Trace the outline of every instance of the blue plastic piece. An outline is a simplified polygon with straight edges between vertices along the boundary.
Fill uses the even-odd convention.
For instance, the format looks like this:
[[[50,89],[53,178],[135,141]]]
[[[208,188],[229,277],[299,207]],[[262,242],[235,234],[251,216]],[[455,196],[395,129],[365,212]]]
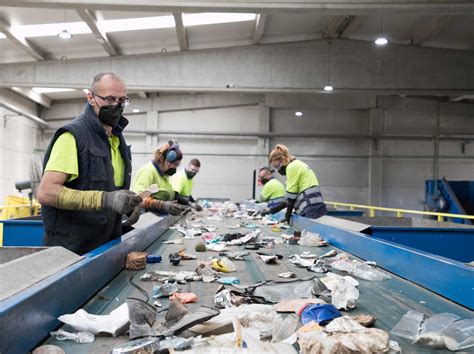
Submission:
[[[299,314],[301,321],[304,325],[312,321],[314,321],[321,325],[325,325],[334,319],[342,316],[335,306],[331,304],[308,304],[301,309],[300,308]]]
[[[147,258],[147,263],[160,263],[162,261],[162,257],[159,255],[148,255]]]

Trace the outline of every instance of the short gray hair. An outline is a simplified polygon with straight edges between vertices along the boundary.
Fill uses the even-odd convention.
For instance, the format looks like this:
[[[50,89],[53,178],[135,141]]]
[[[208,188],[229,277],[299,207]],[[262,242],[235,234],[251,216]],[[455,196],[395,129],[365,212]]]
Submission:
[[[93,81],[91,85],[91,92],[94,93],[96,92],[96,88],[99,82],[106,76],[108,76],[114,80],[123,82],[123,79],[119,76],[116,74],[112,72],[101,72],[94,76]]]

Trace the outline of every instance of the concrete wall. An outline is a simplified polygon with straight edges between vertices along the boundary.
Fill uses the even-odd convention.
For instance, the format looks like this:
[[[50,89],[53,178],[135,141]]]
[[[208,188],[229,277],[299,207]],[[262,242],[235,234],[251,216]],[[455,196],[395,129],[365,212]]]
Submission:
[[[1,170],[0,177],[0,204],[4,204],[4,199],[7,195],[28,196],[27,192],[19,193],[15,188],[14,182],[16,181],[29,179],[31,155],[36,147],[40,144],[40,131],[36,123],[30,120],[0,106],[0,166]],[[8,90],[0,90],[0,99],[16,106],[29,113],[36,115],[36,106],[30,101]]]
[[[276,143],[288,145],[292,154],[306,162],[316,171],[326,200],[418,209],[423,209],[424,181],[434,177],[434,141],[426,137],[436,135],[439,108],[439,148],[438,175],[454,180],[474,179],[474,143],[463,145],[459,135],[474,135],[474,104],[443,103],[439,106],[438,101],[395,97],[380,97],[376,100],[366,100],[364,105],[346,100],[340,102],[328,101],[329,108],[323,108],[325,101],[298,100],[298,107],[290,108],[292,100],[272,96],[271,100],[257,100],[251,104],[252,98],[246,97],[243,105],[238,105],[240,97],[230,100],[229,95],[225,98],[232,106],[206,108],[206,98],[199,97],[199,109],[185,108],[195,105],[196,97],[179,95],[179,100],[171,96],[156,104],[154,109],[166,106],[167,110],[163,112],[152,110],[145,113],[127,116],[130,120],[129,130],[142,131],[142,134],[127,134],[127,142],[132,145],[134,171],[151,159],[154,150],[172,137],[179,140],[185,155],[183,166],[192,158],[198,157],[203,165],[200,174],[196,177],[194,194],[198,197],[229,197],[233,200],[251,197],[252,171],[267,163],[268,153]],[[61,110],[53,107],[54,119],[62,117]],[[50,125],[57,126],[64,124],[65,120],[53,120]],[[305,114],[301,117],[294,117],[294,110],[302,110]],[[49,132],[40,145],[45,147],[51,136]],[[212,104],[217,105],[219,98],[212,94]],[[169,135],[155,133],[164,131],[178,133]],[[192,132],[196,135],[179,135],[179,132]],[[222,132],[234,134],[230,136],[217,135]],[[264,134],[286,135],[268,137]],[[198,135],[212,132],[216,135]]]

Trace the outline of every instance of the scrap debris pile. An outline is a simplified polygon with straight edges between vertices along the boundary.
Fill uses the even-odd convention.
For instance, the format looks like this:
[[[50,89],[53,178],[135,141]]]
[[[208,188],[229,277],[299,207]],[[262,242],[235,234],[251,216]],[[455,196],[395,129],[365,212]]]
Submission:
[[[295,230],[269,216],[262,217],[250,203],[205,203],[205,210],[188,216],[172,227],[180,236],[162,242],[178,249],[166,255],[137,252],[128,255],[126,266],[132,276],[129,282],[140,291],[140,296],[129,297],[108,315],[92,315],[81,309],[74,313],[60,316],[59,320],[68,325],[69,332],[62,329],[50,334],[60,340],[73,340],[79,343],[92,343],[96,336],[128,336],[129,342],[110,348],[111,353],[153,353],[179,351],[185,353],[322,353],[389,353],[401,352],[398,342],[408,340],[421,346],[443,347],[454,351],[474,346],[474,319],[464,320],[455,315],[446,313],[429,316],[410,310],[390,332],[374,327],[377,318],[370,314],[351,314],[364,294],[359,287],[361,281],[382,282],[390,280],[390,275],[376,266],[375,262],[363,262],[336,250],[319,250],[329,244],[319,235],[303,230]],[[259,267],[273,267],[281,271],[268,271],[275,276],[252,284],[243,282],[246,262],[255,262],[253,258],[261,261]],[[212,297],[194,293],[191,288],[199,289],[203,287],[216,289]],[[202,283],[202,287],[194,286],[193,281]]]

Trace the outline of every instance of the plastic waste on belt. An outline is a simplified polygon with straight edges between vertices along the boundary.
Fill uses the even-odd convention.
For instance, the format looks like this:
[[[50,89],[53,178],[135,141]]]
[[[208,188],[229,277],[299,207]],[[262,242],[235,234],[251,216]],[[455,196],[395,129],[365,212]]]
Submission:
[[[166,283],[162,285],[157,285],[153,287],[152,292],[152,297],[156,299],[156,298],[167,297],[173,294],[174,293],[179,291],[179,286],[175,283]]]
[[[283,283],[284,284],[263,285],[258,287],[254,290],[253,295],[260,296],[264,298],[267,302],[272,303],[276,303],[284,300],[298,298],[309,298],[313,297],[312,290],[316,283],[312,280],[308,281]]]
[[[342,316],[335,306],[331,304],[305,304],[298,312],[298,316],[300,316],[302,324],[306,324],[310,322],[310,321],[314,321],[321,325],[325,325],[334,319]]]
[[[77,343],[90,343],[94,342],[95,338],[95,337],[92,333],[86,332],[82,332],[72,333],[61,329],[57,329],[59,330],[57,331],[50,332],[50,335],[60,341],[67,340],[71,340]]]

